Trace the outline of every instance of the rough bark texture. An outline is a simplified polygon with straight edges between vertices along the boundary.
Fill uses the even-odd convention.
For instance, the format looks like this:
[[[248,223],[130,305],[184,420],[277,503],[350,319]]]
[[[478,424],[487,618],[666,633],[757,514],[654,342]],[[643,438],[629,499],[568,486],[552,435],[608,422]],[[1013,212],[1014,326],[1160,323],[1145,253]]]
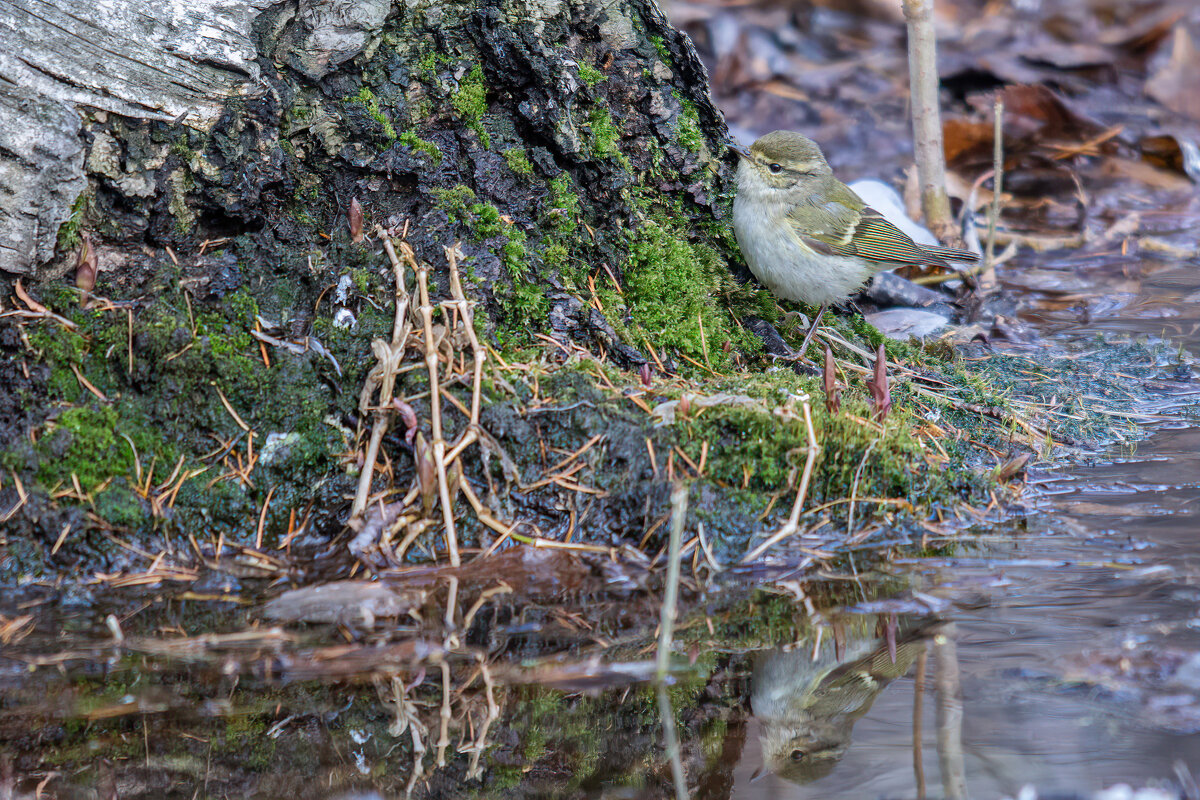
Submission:
[[[352,450],[358,391],[369,366],[369,341],[390,329],[390,272],[377,243],[354,244],[346,227],[346,209],[357,198],[374,224],[404,231],[420,258],[434,265],[435,293],[446,296],[444,247],[460,241],[469,294],[481,303],[478,326],[505,353],[544,342],[536,334],[582,345],[626,367],[644,364],[652,347],[656,372],[706,360],[726,365],[753,341],[734,322],[726,306],[732,294],[747,308],[764,305],[762,296],[736,287],[727,267],[734,250],[723,207],[730,172],[718,161],[725,126],[709,102],[705,73],[689,41],[670,27],[652,0],[410,2],[192,5],[147,23],[131,2],[93,24],[64,14],[45,21],[21,4],[8,9],[4,35],[26,56],[1,62],[6,74],[35,87],[43,105],[58,114],[52,136],[26,146],[68,176],[50,193],[27,172],[12,182],[50,208],[26,226],[41,249],[19,251],[3,265],[11,273],[32,273],[34,295],[81,325],[73,330],[46,321],[21,334],[9,326],[0,443],[6,468],[37,490],[18,513],[14,566],[40,563],[46,546],[68,529],[55,559],[82,564],[110,548],[84,533],[99,529],[225,532],[231,539],[251,536],[268,487],[275,493],[264,520],[268,542],[287,529],[289,511],[312,514],[311,531],[337,532],[352,479],[338,465],[338,454]],[[572,449],[597,432],[628,438],[604,448],[605,484],[622,490],[577,520],[579,498],[518,497],[507,501],[506,516],[539,516],[552,531],[589,521],[601,535],[634,536],[651,513],[644,476],[665,481],[649,465],[647,418],[591,393],[591,381],[566,377],[563,391],[587,400],[567,411],[523,421],[505,402],[488,403],[486,422],[514,452],[546,439]],[[85,310],[58,277],[71,267],[79,231],[91,231],[101,262],[96,293],[118,304]],[[314,336],[332,355],[278,353],[267,370],[249,331],[262,326],[279,338]],[[231,452],[248,448],[225,404],[243,415],[256,436],[247,479],[213,480]],[[156,485],[167,462],[185,476],[162,509],[136,476],[156,462]],[[76,503],[42,494],[78,482]],[[124,42],[121,59],[97,55]]]
[[[740,262],[727,219],[732,172],[722,160],[725,125],[708,99],[705,73],[688,39],[669,26],[653,0],[456,0],[356,3],[330,2],[198,7],[167,35],[137,35],[136,59],[186,87],[200,81],[213,96],[205,103],[144,87],[90,100],[74,94],[104,77],[85,69],[49,102],[81,102],[82,153],[71,156],[70,114],[62,114],[58,149],[84,169],[88,188],[77,198],[60,187],[50,219],[72,212],[58,232],[58,259],[37,257],[8,271],[33,273],[32,295],[75,328],[29,308],[10,281],[0,294],[21,311],[0,320],[0,475],[0,515],[11,514],[7,575],[67,566],[140,569],[140,552],[119,546],[127,538],[193,563],[192,540],[293,542],[320,546],[343,530],[363,446],[359,395],[372,365],[371,340],[392,335],[394,282],[378,240],[353,241],[346,212],[357,199],[370,232],[377,224],[403,235],[432,270],[435,299],[448,296],[445,248],[459,242],[467,294],[480,303],[475,327],[494,352],[481,422],[491,438],[471,454],[469,479],[494,516],[535,534],[619,544],[658,534],[669,482],[680,475],[694,478],[693,521],[703,519],[720,557],[741,556],[767,505],[785,510],[810,441],[797,404],[818,382],[758,361],[761,345],[738,318],[780,315],[769,295],[732,277]],[[847,417],[818,410],[815,421],[823,448],[812,478],[811,504],[850,495],[904,497],[921,506],[964,489],[960,473],[931,469],[904,423],[878,434]],[[88,306],[63,281],[81,231],[96,244],[101,273]],[[384,473],[402,493],[415,474],[413,447],[400,431],[384,441]],[[708,408],[662,425],[646,409],[697,388]],[[587,486],[546,481],[546,469],[583,447]],[[428,384],[410,370],[397,390],[428,420]],[[197,29],[196,50],[177,57],[186,22],[219,13],[226,23]],[[467,523],[463,545],[487,544],[490,533]],[[847,401],[860,418],[870,414],[862,393]],[[451,407],[448,437],[464,430]],[[646,380],[656,393],[637,401]]]
[[[1,271],[27,273],[51,259],[59,226],[71,216],[71,202],[84,190],[78,115],[69,109],[77,105],[144,120],[177,120],[201,129],[212,128],[228,99],[261,85],[250,23],[267,2],[206,1],[157,3],[151,13],[137,0],[116,0],[101,7],[16,0],[0,5],[0,149],[5,191],[0,193]]]

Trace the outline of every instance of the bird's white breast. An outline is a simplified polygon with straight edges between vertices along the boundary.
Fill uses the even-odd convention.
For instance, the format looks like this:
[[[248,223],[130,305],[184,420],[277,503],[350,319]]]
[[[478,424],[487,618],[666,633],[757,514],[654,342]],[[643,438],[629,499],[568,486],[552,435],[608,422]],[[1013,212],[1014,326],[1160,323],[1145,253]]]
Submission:
[[[743,162],[739,167],[739,190],[734,202],[733,219],[735,234],[751,272],[777,297],[812,305],[841,302],[859,288],[874,272],[862,259],[822,255],[809,248],[790,230],[787,215],[789,208],[785,192],[769,188],[744,172],[752,168]]]

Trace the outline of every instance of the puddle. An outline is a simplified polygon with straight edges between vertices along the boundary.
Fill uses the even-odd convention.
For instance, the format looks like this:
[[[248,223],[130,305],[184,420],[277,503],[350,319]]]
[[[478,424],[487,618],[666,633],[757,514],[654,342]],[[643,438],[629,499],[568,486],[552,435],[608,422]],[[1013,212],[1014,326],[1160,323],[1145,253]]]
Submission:
[[[1052,474],[1029,476],[1039,487],[1034,509],[999,525],[977,529],[954,556],[900,560],[916,590],[951,602],[939,620],[939,632],[953,641],[949,651],[928,643],[929,665],[920,681],[912,670],[886,687],[853,725],[853,740],[823,777],[771,770],[770,722],[751,718],[729,798],[1015,797],[1024,785],[1035,785],[1042,796],[1082,796],[1120,783],[1168,787],[1170,797],[1200,771],[1200,462],[1200,427],[1181,421],[1160,426],[1145,439]],[[1153,273],[1128,302],[1113,307],[1105,318],[1085,321],[1041,309],[1029,316],[1069,337],[1116,331],[1166,337],[1193,351],[1200,347],[1200,308],[1194,264]],[[956,665],[962,702],[960,728],[938,719],[936,665],[939,655]],[[961,743],[961,750],[938,743],[939,727]],[[947,749],[959,757],[942,762]]]
[[[385,575],[385,584],[352,581],[281,596],[264,578],[206,578],[186,590],[137,586],[111,596],[18,593],[0,600],[0,789],[31,798],[45,781],[47,797],[212,796],[315,798],[424,797],[666,797],[671,786],[653,680],[659,577],[637,554],[607,555],[522,548],[460,568],[417,569]],[[1177,415],[1183,397],[1151,404],[1165,418],[1147,437],[1050,472],[1029,474],[1028,512],[948,538],[932,537],[925,557],[897,557],[884,572],[857,575],[858,606],[832,609],[821,580],[801,584],[791,575],[728,570],[718,590],[689,594],[705,613],[685,615],[677,634],[670,692],[689,785],[703,798],[1013,797],[1028,784],[1046,796],[1081,797],[1114,784],[1165,785],[1200,772],[1200,429]],[[1160,322],[1119,314],[1083,327],[1062,322],[1057,337],[1157,328]],[[469,622],[453,642],[434,632],[452,586]],[[1176,322],[1196,318],[1197,307],[1176,299]],[[1180,328],[1175,340],[1200,350],[1196,331]],[[501,574],[519,598],[494,589]],[[750,588],[769,578],[769,593]]]
[[[1173,778],[1180,762],[1196,775],[1200,762],[1200,557],[1195,544],[1200,531],[1200,428],[1162,429],[1137,446],[1137,456],[1070,471],[1048,485],[1052,491],[1030,515],[991,529],[970,556],[909,561],[921,590],[950,598],[988,598],[980,608],[954,607],[943,615],[944,631],[954,639],[962,690],[962,762],[968,794],[974,797],[1014,796],[1024,784],[1034,784],[1041,793],[1085,793],[1124,782],[1140,787]],[[733,798],[917,797],[913,758],[915,677],[910,673],[894,682],[855,725],[853,741],[836,769],[821,780],[802,787],[772,775],[753,780],[760,754],[749,746],[737,770]],[[921,750],[929,797],[942,797],[932,666],[926,677]]]

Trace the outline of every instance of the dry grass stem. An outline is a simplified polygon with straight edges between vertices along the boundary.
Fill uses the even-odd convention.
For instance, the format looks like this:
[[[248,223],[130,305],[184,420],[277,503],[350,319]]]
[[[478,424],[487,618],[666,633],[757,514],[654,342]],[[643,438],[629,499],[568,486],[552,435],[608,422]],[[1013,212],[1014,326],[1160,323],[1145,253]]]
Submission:
[[[420,304],[418,308],[424,327],[425,341],[425,359],[429,375],[432,437],[431,444],[436,472],[448,555],[451,565],[457,567],[461,562],[459,554],[453,507],[447,477],[446,442],[444,437],[439,380],[439,360],[434,341],[432,318],[433,307],[430,301],[428,285],[428,265],[420,262],[417,269],[417,278]]]
[[[670,499],[671,507],[671,519],[668,549],[668,568],[664,593],[660,614],[659,637],[656,658],[656,677],[659,708],[664,734],[664,742],[672,768],[676,798],[683,800],[689,796],[681,758],[675,722],[666,688],[674,623],[676,618],[678,589],[680,572],[681,542],[688,504],[688,489],[686,484],[678,481],[673,488]]]
[[[806,398],[801,402],[808,440],[807,454],[798,489],[788,521],[777,531],[743,557],[742,563],[747,564],[754,561],[775,544],[795,534],[799,529],[799,520],[810,482],[815,462],[821,450],[812,422],[810,404]]]
[[[994,105],[994,164],[993,168],[994,176],[993,192],[988,217],[988,230],[984,257],[978,285],[979,293],[987,293],[997,290],[997,281],[995,271],[996,262],[994,257],[995,237],[1003,188],[1003,117],[1004,109],[1003,94],[997,93]]]

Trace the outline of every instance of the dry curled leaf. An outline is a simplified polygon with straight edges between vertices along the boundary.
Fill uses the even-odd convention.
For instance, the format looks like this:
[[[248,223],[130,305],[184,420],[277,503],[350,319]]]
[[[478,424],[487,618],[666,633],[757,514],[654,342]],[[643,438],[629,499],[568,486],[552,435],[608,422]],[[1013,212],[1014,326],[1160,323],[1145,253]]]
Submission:
[[[399,414],[406,427],[405,440],[407,444],[412,445],[418,429],[418,422],[415,410],[409,404],[394,398],[392,404]]]
[[[833,354],[830,346],[826,343],[825,350],[825,357],[823,375],[823,389],[826,396],[826,410],[831,414],[837,413],[840,408],[840,390],[837,383]]]
[[[90,234],[85,232],[82,236],[82,240],[75,270],[75,284],[82,291],[84,300],[94,287],[98,271],[98,258],[94,247],[91,241]]]
[[[1025,453],[1010,458],[998,465],[993,472],[993,476],[998,483],[1006,483],[1025,471],[1026,466],[1032,457],[1032,453]]]
[[[348,224],[352,241],[356,243],[360,243],[365,239],[364,228],[364,217],[362,207],[356,197],[351,200],[348,212]]]
[[[884,421],[892,406],[892,402],[888,383],[886,353],[884,346],[881,342],[877,351],[873,378],[867,381],[867,387],[870,393],[873,407],[873,418],[877,421]]]

